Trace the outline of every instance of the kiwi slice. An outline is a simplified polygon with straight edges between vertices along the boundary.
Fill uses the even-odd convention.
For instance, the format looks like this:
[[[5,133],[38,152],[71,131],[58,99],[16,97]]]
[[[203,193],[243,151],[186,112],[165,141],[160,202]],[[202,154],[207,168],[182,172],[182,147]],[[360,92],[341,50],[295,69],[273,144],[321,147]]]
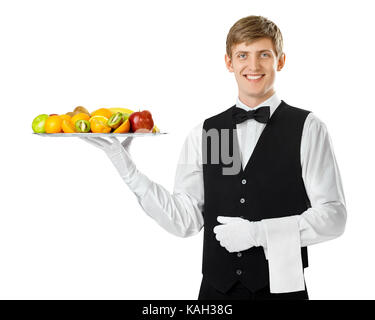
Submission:
[[[89,121],[81,119],[82,120],[77,120],[75,123],[75,125],[77,132],[82,133],[86,133],[90,131],[90,125]]]
[[[116,129],[122,124],[123,120],[123,114],[120,112],[116,112],[118,113],[114,113],[109,119],[108,118],[107,125],[114,129]]]

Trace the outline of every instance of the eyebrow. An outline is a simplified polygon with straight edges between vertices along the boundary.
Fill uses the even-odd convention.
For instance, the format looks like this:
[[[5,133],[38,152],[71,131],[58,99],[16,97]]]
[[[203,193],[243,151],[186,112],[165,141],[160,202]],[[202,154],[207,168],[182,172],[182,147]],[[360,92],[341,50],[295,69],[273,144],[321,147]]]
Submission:
[[[272,50],[266,49],[261,49],[263,50],[259,50],[255,52],[263,52],[267,51],[272,53]],[[238,55],[236,54],[240,53],[248,53],[251,51],[246,51],[240,50],[242,51],[238,51],[234,54]]]

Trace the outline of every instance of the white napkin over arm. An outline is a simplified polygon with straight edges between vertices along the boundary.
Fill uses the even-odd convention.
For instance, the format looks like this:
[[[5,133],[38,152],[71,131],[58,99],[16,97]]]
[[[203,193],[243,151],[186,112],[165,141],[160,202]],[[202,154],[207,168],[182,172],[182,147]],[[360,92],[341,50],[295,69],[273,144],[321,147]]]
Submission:
[[[267,256],[269,264],[270,293],[281,293],[297,291],[301,291],[305,289],[302,260],[301,255],[300,235],[298,217],[299,216],[292,216],[288,217],[271,219],[265,219],[261,221],[265,227],[267,243]]]
[[[347,213],[341,178],[333,149],[332,142],[325,124],[313,114],[310,113],[305,123],[302,139],[301,152],[302,176],[311,205],[311,207],[301,214],[279,218],[262,220],[266,232],[267,242],[266,256],[269,264],[271,293],[280,293],[304,290],[304,284],[301,251],[301,247],[319,243],[336,238],[343,234],[345,229]]]

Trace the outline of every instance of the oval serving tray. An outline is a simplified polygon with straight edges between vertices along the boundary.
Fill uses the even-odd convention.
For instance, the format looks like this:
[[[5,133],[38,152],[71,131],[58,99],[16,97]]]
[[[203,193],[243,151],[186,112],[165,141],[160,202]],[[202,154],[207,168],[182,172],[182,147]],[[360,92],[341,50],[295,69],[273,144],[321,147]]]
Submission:
[[[33,133],[33,134],[45,137],[109,137],[113,136],[117,137],[121,137],[136,136],[134,137],[141,136],[156,136],[160,135],[167,134],[166,132],[147,133],[143,132],[140,132],[138,133]]]

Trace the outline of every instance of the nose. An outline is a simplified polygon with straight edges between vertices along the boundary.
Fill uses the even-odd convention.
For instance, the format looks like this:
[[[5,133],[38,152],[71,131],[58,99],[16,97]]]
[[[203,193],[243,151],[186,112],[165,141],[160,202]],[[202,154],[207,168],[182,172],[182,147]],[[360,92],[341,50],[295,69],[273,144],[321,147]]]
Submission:
[[[259,58],[255,55],[250,55],[249,59],[248,60],[248,65],[251,71],[255,73],[256,72],[260,69],[259,68],[260,63]]]

